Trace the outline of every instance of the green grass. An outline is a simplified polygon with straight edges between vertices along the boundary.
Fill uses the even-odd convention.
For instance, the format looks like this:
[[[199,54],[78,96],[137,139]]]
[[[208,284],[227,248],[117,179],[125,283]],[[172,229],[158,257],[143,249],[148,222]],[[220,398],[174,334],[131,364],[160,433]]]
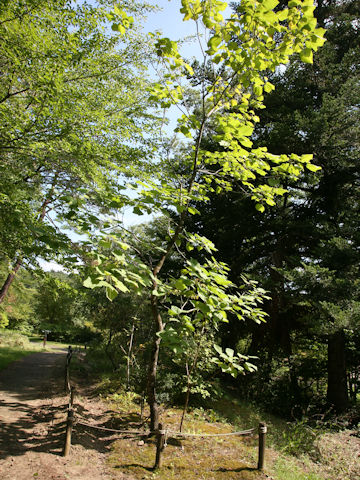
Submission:
[[[27,336],[22,334],[19,332],[6,329],[0,329],[0,370],[4,369],[6,366],[15,361],[38,350],[29,340]]]
[[[156,472],[152,469],[155,458],[155,443],[153,438],[142,437],[144,441],[139,441],[139,437],[128,438],[120,438],[112,443],[112,451],[108,458],[110,466],[117,472],[127,475],[136,480],[152,479],[165,480],[180,478],[184,480],[200,479],[213,480],[262,480],[266,478],[276,480],[357,480],[360,469],[360,457],[356,455],[360,433],[360,423],[357,430],[335,430],[326,424],[314,424],[305,418],[296,422],[290,422],[272,415],[255,405],[224,393],[223,397],[208,404],[208,408],[201,407],[191,408],[185,420],[184,431],[191,433],[222,433],[256,427],[261,420],[268,424],[267,446],[265,458],[265,469],[263,473],[256,470],[258,449],[256,435],[252,437],[221,437],[170,439],[163,455],[163,468]],[[120,372],[116,372],[116,380],[109,374],[97,385],[97,393],[108,402],[109,410],[114,412],[112,419],[104,425],[115,429],[136,430],[140,428],[140,398],[136,394],[123,391],[124,382]],[[161,406],[161,421],[166,429],[175,432],[178,428],[181,412],[179,408]],[[103,366],[97,357],[86,360],[81,368],[96,372],[99,377]],[[143,418],[148,418],[149,412],[146,406]]]
[[[2,370],[6,367],[11,363],[23,357],[32,353],[34,353],[34,350],[25,350],[19,347],[0,347],[0,370]]]
[[[163,453],[163,467],[157,471],[153,471],[156,450],[155,445],[155,438],[145,438],[145,442],[140,442],[138,437],[120,439],[113,443],[109,463],[113,468],[135,479],[148,479],[167,480],[179,478],[186,480],[200,479],[205,480],[262,480],[266,478],[265,474],[256,470],[257,458],[257,440],[253,437],[190,437],[179,439],[170,435],[167,441],[167,445]],[[118,415],[113,420],[117,428],[128,428],[133,430],[140,421],[139,407],[127,392],[123,394],[114,394],[109,396],[110,406],[118,411]],[[210,423],[197,419],[190,413],[187,417],[184,428],[184,432],[209,435],[228,433],[232,431],[232,425],[224,423]],[[162,413],[162,420],[166,429],[177,432],[181,414],[181,409],[171,408]]]
[[[324,476],[320,476],[315,473],[302,471],[301,469],[294,461],[291,457],[284,457],[280,456],[276,461],[274,466],[275,476],[276,480],[324,480]]]
[[[343,480],[354,480],[358,478],[356,472],[360,471],[360,458],[352,454],[357,447],[357,439],[351,431],[336,432],[319,432],[314,438],[307,425],[302,422],[291,424],[263,412],[251,405],[225,397],[222,401],[214,402],[213,409],[195,408],[186,416],[185,431],[192,433],[224,433],[257,425],[258,420],[265,420],[269,427],[265,460],[265,469],[263,473],[256,470],[258,450],[257,445],[257,436],[251,437],[221,437],[170,439],[163,455],[163,468],[155,473],[152,469],[155,457],[155,439],[145,439],[144,443],[139,441],[139,437],[119,439],[113,443],[109,463],[114,469],[130,476],[135,479],[148,479],[167,480],[178,478],[185,480],[200,479],[233,480],[262,480],[267,477],[276,480]],[[112,428],[136,429],[140,422],[139,411],[139,398],[128,392],[120,391],[103,396],[107,399],[111,410],[117,412],[113,419]],[[181,412],[179,408],[167,408],[162,411],[161,419],[166,429],[177,431]],[[314,457],[313,446],[317,452]],[[146,408],[145,417],[149,414]],[[308,438],[304,440],[306,433]]]

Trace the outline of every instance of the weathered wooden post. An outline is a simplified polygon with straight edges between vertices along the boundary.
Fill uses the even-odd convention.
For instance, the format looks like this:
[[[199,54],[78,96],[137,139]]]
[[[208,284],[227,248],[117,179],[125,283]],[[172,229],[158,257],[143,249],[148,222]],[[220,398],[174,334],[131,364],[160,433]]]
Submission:
[[[165,430],[163,429],[163,425],[159,423],[159,428],[157,432],[157,438],[156,453],[156,457],[155,461],[154,470],[161,468],[162,464],[162,453],[164,449],[165,441]]]
[[[72,387],[70,391],[70,408],[72,408],[74,403],[75,394],[76,394],[75,388]]]
[[[64,384],[65,393],[69,392],[68,391],[69,383],[69,367],[68,362],[66,362],[65,371],[65,386]]]
[[[266,438],[267,428],[266,424],[264,422],[260,422],[259,425],[258,436],[259,434],[259,442],[258,463],[258,470],[263,470],[264,466],[265,456]]]
[[[73,424],[74,421],[72,409],[69,409],[68,412],[65,441],[63,453],[63,456],[67,456],[69,453],[71,445],[71,439]]]
[[[68,347],[67,360],[67,364],[71,364],[70,363],[72,356],[73,351],[71,346]]]
[[[70,392],[71,389],[70,386],[69,369],[70,363],[72,356],[73,351],[71,346],[68,347],[68,352],[66,358],[65,378],[65,392]]]

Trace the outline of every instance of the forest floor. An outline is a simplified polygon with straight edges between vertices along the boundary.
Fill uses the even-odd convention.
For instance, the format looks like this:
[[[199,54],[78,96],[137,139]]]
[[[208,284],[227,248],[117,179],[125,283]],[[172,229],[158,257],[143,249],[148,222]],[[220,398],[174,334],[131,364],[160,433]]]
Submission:
[[[54,345],[51,350],[32,354],[13,363],[0,372],[0,420],[2,427],[0,442],[0,479],[5,480],[135,480],[152,479],[163,480],[174,479],[191,480],[195,479],[212,480],[360,480],[360,440],[355,431],[342,431],[319,435],[314,444],[318,452],[318,459],[298,454],[286,455],[279,442],[270,437],[275,433],[284,438],[287,450],[291,444],[296,448],[301,439],[302,431],[298,430],[292,436],[283,432],[271,419],[265,418],[270,428],[269,447],[266,452],[266,467],[264,472],[257,471],[257,437],[198,437],[181,439],[168,437],[163,456],[163,468],[155,473],[152,468],[155,460],[155,440],[142,431],[148,415],[147,409],[141,414],[139,399],[129,392],[123,392],[115,386],[112,394],[105,388],[101,396],[102,387],[91,382],[92,375],[81,353],[71,364],[71,379],[76,388],[75,406],[75,421],[70,454],[66,457],[62,456],[68,398],[64,393],[64,372],[66,349]],[[198,434],[221,434],[248,427],[255,427],[260,418],[254,411],[244,411],[243,407],[223,399],[221,408],[214,410],[194,410],[186,416],[185,431]],[[181,412],[178,408],[165,408],[160,415],[168,430],[177,431]],[[138,433],[119,436],[106,429],[134,430]]]

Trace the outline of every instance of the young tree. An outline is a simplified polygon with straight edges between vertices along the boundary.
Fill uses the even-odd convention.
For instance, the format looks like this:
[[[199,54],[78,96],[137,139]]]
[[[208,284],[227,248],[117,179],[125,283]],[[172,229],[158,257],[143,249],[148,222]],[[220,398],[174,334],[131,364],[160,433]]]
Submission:
[[[238,11],[225,21],[221,13],[227,4],[219,1],[182,1],[184,20],[194,20],[203,54],[202,65],[212,70],[212,76],[196,75],[192,67],[181,57],[176,43],[167,38],[158,38],[155,44],[160,64],[167,69],[163,82],[158,83],[152,91],[152,100],[164,108],[176,105],[182,111],[176,129],[188,139],[188,147],[176,171],[162,168],[158,177],[152,182],[143,183],[137,199],[128,203],[135,205],[134,212],[151,211],[168,217],[168,233],[165,245],[152,244],[150,258],[142,255],[140,242],[133,248],[133,243],[125,230],[123,234],[103,232],[105,237],[99,245],[113,249],[110,259],[99,252],[94,252],[95,269],[83,284],[91,288],[105,286],[110,300],[120,291],[148,289],[154,327],[153,349],[148,374],[148,398],[151,414],[151,431],[158,428],[159,416],[156,394],[156,380],[161,338],[171,319],[191,330],[210,323],[218,325],[232,315],[239,319],[250,318],[258,322],[263,319],[263,313],[257,306],[264,292],[251,282],[242,294],[227,277],[228,267],[214,258],[216,247],[204,237],[188,233],[184,227],[186,216],[199,214],[193,203],[207,202],[209,193],[231,190],[234,179],[239,181],[255,202],[260,213],[265,209],[264,204],[275,205],[275,196],[284,194],[286,190],[267,181],[265,175],[270,172],[280,177],[297,178],[305,168],[317,170],[311,163],[311,155],[274,155],[264,147],[254,148],[250,138],[259,119],[254,110],[264,106],[264,93],[271,91],[273,86],[264,75],[266,69],[274,70],[288,61],[290,54],[298,52],[305,61],[312,62],[312,50],[323,44],[323,29],[317,29],[311,1],[292,0],[286,8],[275,12],[276,0],[242,1]],[[234,374],[243,369],[241,357],[221,352],[220,365]],[[167,263],[177,251],[183,258],[184,267],[178,277],[162,274]],[[217,133],[216,140],[224,147],[222,151],[212,152],[205,149],[203,143],[204,134],[210,125]],[[201,263],[186,254],[196,248],[205,251],[208,257]],[[158,159],[158,167],[176,163],[176,158],[171,157],[170,161]],[[195,97],[197,108],[192,108]]]

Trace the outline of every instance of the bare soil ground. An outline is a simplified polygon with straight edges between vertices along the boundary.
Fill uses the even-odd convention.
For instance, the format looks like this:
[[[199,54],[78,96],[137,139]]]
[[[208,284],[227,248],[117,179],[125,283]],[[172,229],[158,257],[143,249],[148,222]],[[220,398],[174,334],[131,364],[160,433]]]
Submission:
[[[64,394],[64,371],[66,351],[54,348],[51,352],[34,353],[10,365],[0,373],[0,479],[5,480],[28,480],[32,479],[45,480],[94,480],[131,479],[119,472],[114,473],[106,463],[106,455],[110,450],[111,439],[83,431],[75,426],[74,430],[70,455],[64,458],[62,454],[65,433],[66,413],[69,398]],[[106,414],[106,407],[96,399],[88,399],[85,393],[81,403],[82,414],[92,422]]]

